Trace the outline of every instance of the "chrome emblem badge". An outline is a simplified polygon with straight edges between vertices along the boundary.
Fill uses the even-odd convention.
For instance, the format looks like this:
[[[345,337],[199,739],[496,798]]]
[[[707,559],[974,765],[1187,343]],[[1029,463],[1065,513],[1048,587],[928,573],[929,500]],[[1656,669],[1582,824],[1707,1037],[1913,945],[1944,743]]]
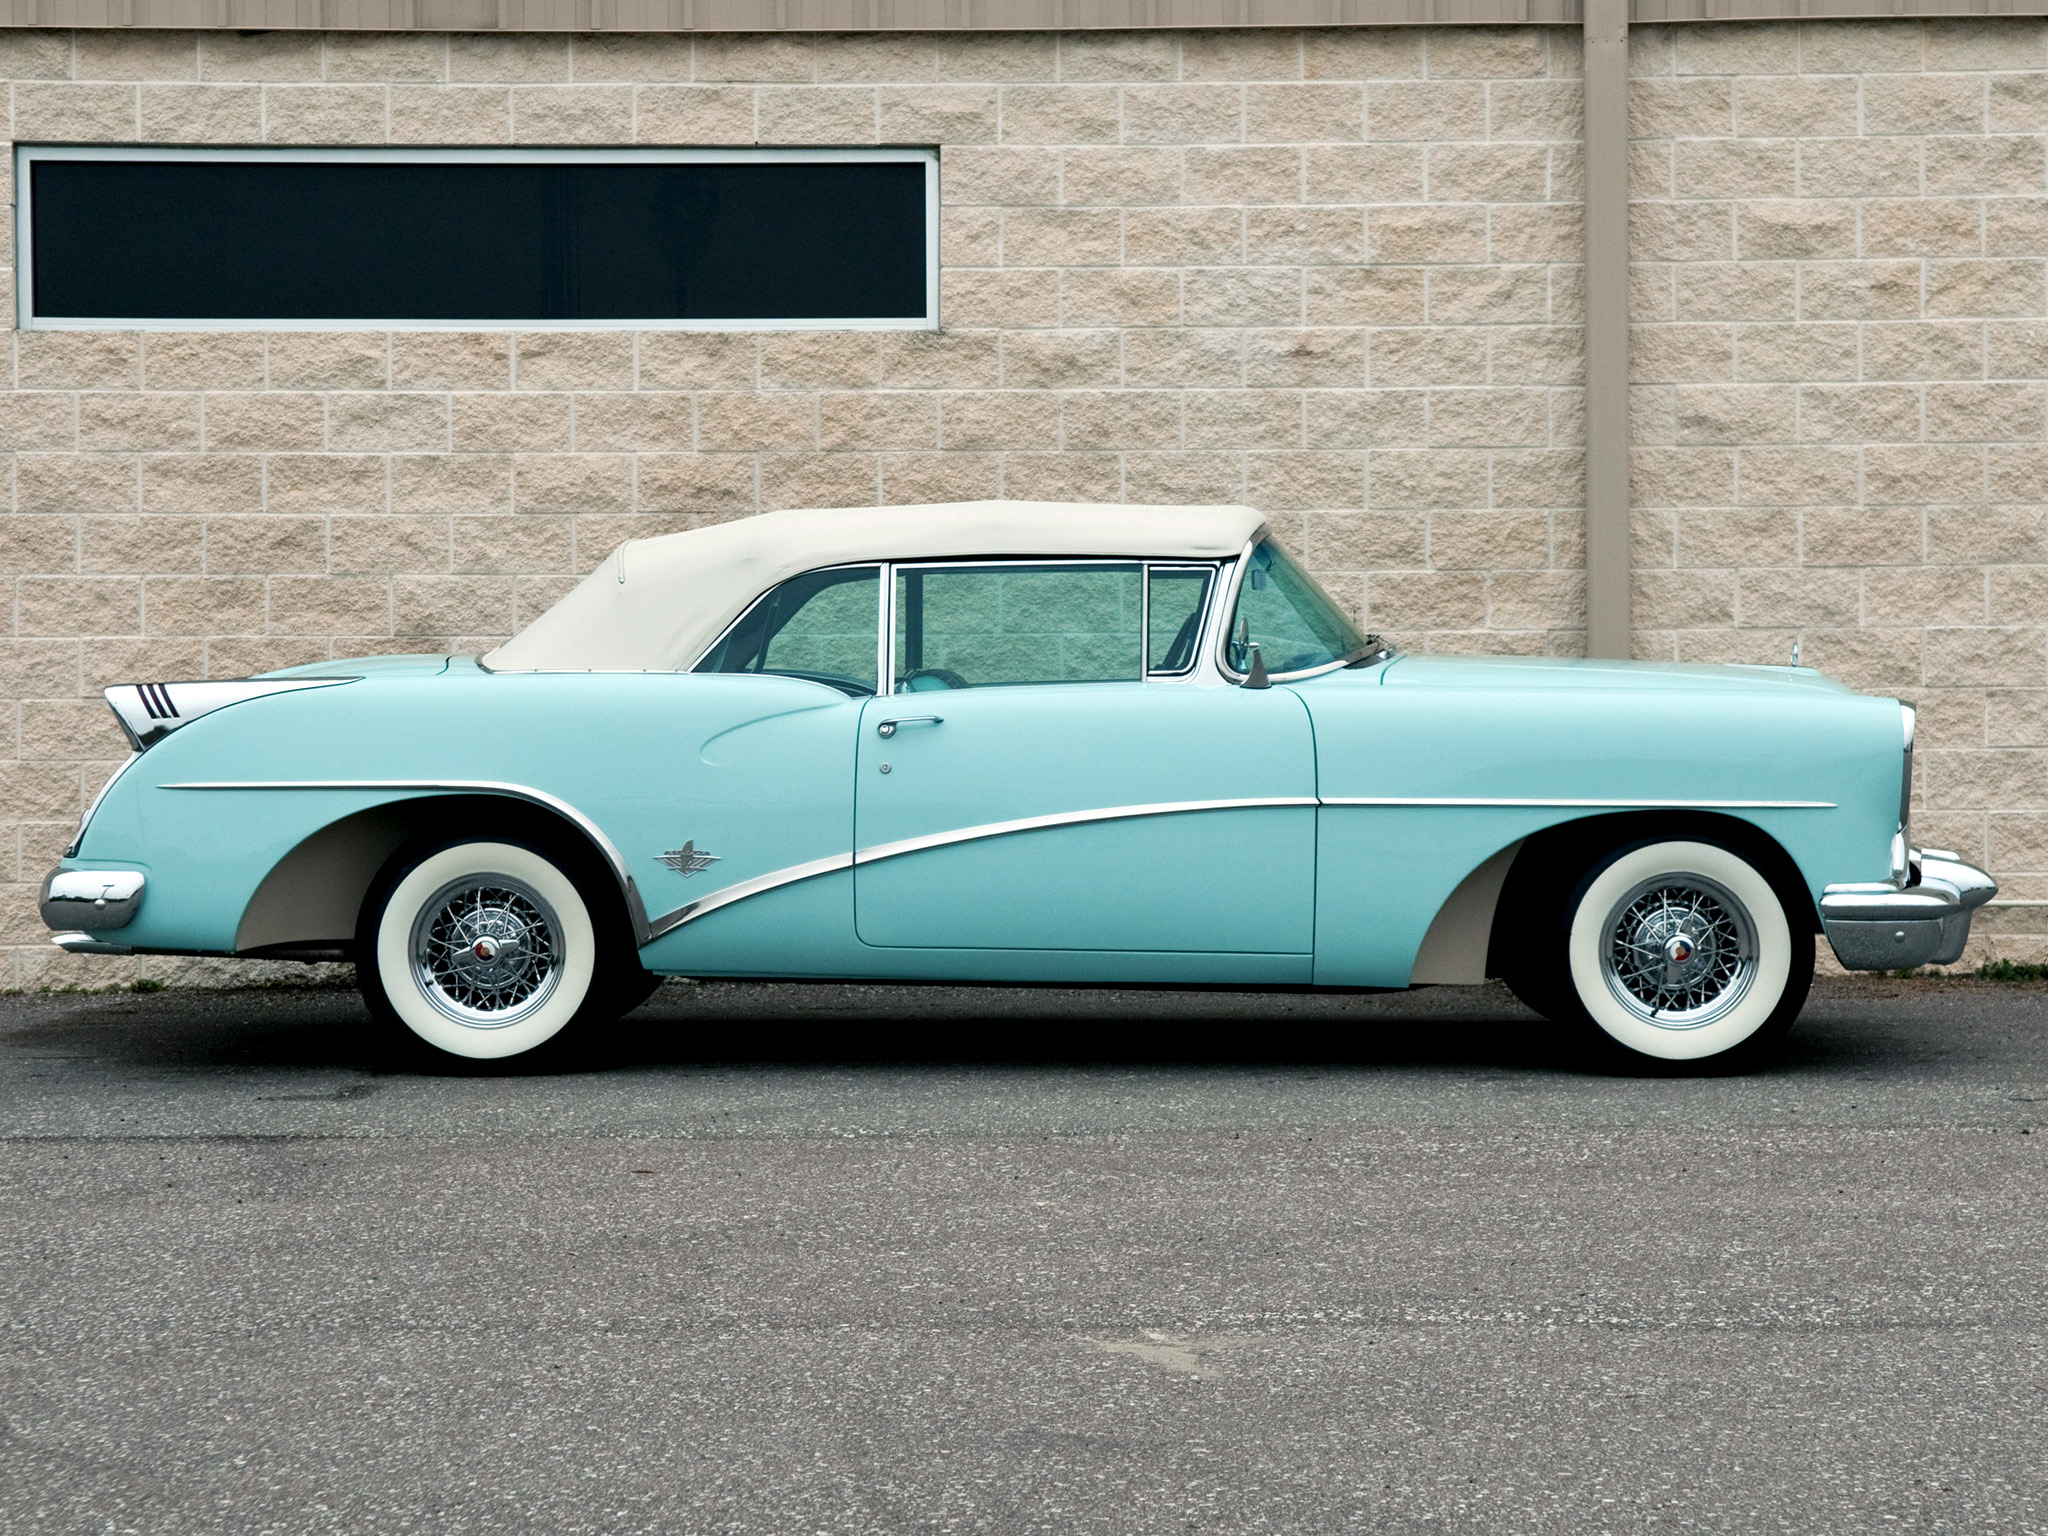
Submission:
[[[696,850],[693,838],[678,849],[666,852],[658,856],[657,860],[685,878],[700,872],[719,860],[720,856]]]

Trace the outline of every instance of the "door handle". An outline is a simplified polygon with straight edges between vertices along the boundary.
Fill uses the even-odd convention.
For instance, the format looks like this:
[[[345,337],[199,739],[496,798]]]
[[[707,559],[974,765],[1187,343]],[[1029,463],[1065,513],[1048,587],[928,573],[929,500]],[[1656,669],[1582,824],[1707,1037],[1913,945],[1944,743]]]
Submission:
[[[918,725],[928,725],[935,726],[943,723],[943,717],[935,715],[890,718],[880,721],[877,726],[878,735],[884,738],[893,737],[899,726]]]

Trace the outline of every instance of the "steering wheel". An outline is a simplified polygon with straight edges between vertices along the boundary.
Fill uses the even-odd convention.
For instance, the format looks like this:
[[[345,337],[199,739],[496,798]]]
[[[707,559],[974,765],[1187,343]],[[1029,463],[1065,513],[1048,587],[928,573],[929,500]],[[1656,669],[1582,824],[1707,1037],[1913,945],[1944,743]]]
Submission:
[[[950,669],[941,667],[915,669],[904,677],[902,685],[907,691],[931,691],[936,688],[959,689],[970,687],[967,680],[958,673]]]

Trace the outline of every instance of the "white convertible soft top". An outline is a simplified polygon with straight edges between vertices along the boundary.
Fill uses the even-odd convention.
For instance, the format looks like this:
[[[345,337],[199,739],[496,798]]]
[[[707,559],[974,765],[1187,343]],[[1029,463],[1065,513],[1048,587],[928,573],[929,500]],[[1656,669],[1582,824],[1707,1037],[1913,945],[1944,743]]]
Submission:
[[[1264,525],[1263,516],[1250,508],[988,501],[932,505],[782,511],[621,545],[589,576],[519,634],[481,659],[495,671],[671,671],[688,667],[756,597],[785,579],[821,567],[867,561],[1019,556],[1214,559],[1235,557]]]

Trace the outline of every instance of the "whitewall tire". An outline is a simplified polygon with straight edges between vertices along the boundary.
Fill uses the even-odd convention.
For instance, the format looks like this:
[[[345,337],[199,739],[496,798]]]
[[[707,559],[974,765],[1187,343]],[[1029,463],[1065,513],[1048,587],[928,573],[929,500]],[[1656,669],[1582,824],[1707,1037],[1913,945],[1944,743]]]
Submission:
[[[1583,880],[1566,932],[1566,993],[1588,1020],[1616,1044],[1644,1056],[1667,1061],[1698,1061],[1776,1037],[1802,1006],[1811,979],[1812,938],[1791,921],[1772,883],[1746,859],[1728,848],[1701,841],[1672,839],[1624,849]]]
[[[478,839],[429,852],[400,874],[375,913],[367,913],[361,960],[364,991],[426,1043],[461,1058],[494,1059],[521,1054],[547,1042],[575,1018],[590,998],[597,973],[597,936],[589,905],[573,880],[548,858],[522,845]]]

